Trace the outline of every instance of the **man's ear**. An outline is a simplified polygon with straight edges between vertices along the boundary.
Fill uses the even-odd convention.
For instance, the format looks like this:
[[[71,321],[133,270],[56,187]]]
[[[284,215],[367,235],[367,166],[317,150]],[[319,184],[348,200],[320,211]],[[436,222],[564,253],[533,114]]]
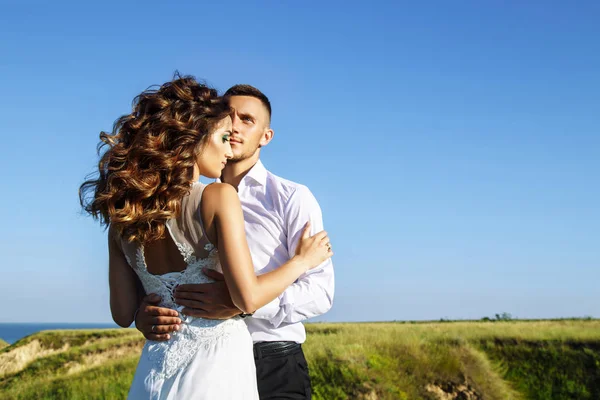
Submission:
[[[266,128],[261,139],[259,143],[260,147],[262,147],[268,144],[272,139],[274,135],[274,131],[270,128]]]

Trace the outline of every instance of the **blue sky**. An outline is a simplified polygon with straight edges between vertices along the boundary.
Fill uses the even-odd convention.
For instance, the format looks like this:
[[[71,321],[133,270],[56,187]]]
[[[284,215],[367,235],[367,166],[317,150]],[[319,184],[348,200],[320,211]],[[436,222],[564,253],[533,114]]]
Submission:
[[[81,215],[76,191],[86,175],[95,169],[98,132],[110,129],[115,118],[129,111],[133,97],[149,86],[170,80],[175,70],[200,77],[222,91],[237,83],[251,83],[267,93],[273,105],[274,140],[262,153],[263,162],[273,173],[309,186],[320,203],[335,250],[336,292],[333,309],[319,320],[342,321],[452,319],[479,318],[505,312],[521,318],[600,316],[600,233],[600,95],[600,7],[597,2],[418,2],[243,2],[212,5],[195,2],[55,2],[0,1],[0,114],[3,228],[1,232],[0,322],[109,322],[106,234],[91,218]]]

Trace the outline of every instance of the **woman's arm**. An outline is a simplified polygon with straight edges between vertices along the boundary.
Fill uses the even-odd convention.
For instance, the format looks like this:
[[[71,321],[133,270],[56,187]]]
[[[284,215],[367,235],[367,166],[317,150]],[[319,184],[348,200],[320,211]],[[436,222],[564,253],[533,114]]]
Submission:
[[[109,230],[108,238],[109,254],[109,276],[110,298],[110,306],[113,319],[115,323],[122,327],[129,327],[133,321],[135,312],[139,305],[138,284],[138,279],[135,273],[126,260],[121,248],[116,241],[117,239],[111,230]]]
[[[303,243],[298,253],[287,262],[275,270],[257,277],[255,273],[246,239],[243,215],[238,195],[234,188],[227,184],[212,184],[207,187],[203,195],[202,204],[203,219],[209,239],[217,246],[225,280],[227,284],[233,302],[242,312],[251,313],[273,300],[278,296],[301,275],[311,268],[315,267],[333,254],[327,251],[328,238],[325,232],[321,232],[312,237],[308,237],[308,228],[301,239]]]

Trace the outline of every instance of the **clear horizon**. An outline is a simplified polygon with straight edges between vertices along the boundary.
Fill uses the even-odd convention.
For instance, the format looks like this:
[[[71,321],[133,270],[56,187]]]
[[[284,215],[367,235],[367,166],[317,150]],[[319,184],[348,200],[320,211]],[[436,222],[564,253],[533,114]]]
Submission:
[[[484,317],[477,319],[453,319],[449,320],[444,318],[427,320],[380,320],[372,321],[366,320],[362,321],[339,321],[315,320],[307,320],[302,323],[427,323],[450,322],[481,322]],[[118,328],[122,328],[112,321],[80,322],[58,322],[54,321],[42,322],[8,322],[0,321],[0,325],[76,325],[114,325]],[[576,316],[574,317],[544,318],[543,319],[535,318],[519,318],[513,317],[507,321],[541,321],[564,320],[593,320],[600,319],[590,316],[584,316],[580,317]],[[490,318],[490,322],[507,322],[502,320],[496,319],[494,315],[486,316]]]

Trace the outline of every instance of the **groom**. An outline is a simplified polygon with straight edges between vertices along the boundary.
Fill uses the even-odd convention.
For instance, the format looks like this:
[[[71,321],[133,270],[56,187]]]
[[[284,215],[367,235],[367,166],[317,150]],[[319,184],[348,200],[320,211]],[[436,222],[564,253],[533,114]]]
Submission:
[[[272,140],[274,132],[270,127],[271,107],[269,100],[261,91],[249,85],[235,85],[225,93],[234,111],[231,144],[233,154],[222,174],[222,181],[235,187],[238,191],[244,214],[247,239],[256,273],[261,274],[276,269],[294,255],[305,223],[311,221],[311,235],[323,229],[321,210],[315,198],[307,187],[281,178],[270,173],[260,161],[260,150]],[[308,367],[301,345],[306,339],[305,329],[301,321],[323,314],[331,308],[334,294],[334,274],[333,263],[329,260],[302,276],[276,299],[250,315],[243,315],[233,304],[222,275],[212,270],[205,270],[207,276],[214,278],[217,282],[209,284],[191,284],[179,286],[175,293],[176,302],[185,307],[183,314],[212,319],[227,319],[237,315],[244,317],[253,340],[260,399],[311,399],[311,389]],[[161,300],[157,295],[151,294],[144,298],[135,319],[136,326],[148,340],[168,340],[171,332],[178,330],[181,322],[176,311],[155,306]]]

